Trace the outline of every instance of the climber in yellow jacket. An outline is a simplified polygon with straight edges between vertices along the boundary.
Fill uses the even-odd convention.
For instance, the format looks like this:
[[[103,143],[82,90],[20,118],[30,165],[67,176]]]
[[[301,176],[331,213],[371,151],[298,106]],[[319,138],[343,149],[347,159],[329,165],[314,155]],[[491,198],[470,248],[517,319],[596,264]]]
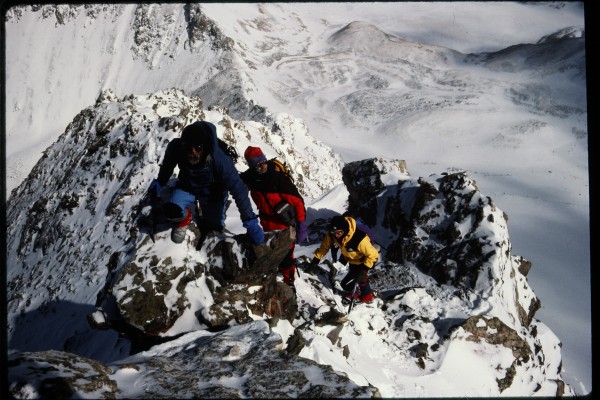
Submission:
[[[326,255],[333,245],[339,247],[341,253],[340,262],[345,265],[345,262],[349,264],[348,274],[344,277],[340,283],[345,292],[344,298],[350,300],[354,285],[357,281],[360,289],[360,295],[355,295],[361,302],[370,303],[373,299],[373,292],[369,284],[368,272],[373,266],[379,257],[379,253],[373,245],[367,233],[357,228],[356,222],[354,218],[347,216],[336,216],[331,219],[328,231],[321,243],[318,249],[314,252],[314,256],[311,262],[311,266],[316,267],[322,258]]]

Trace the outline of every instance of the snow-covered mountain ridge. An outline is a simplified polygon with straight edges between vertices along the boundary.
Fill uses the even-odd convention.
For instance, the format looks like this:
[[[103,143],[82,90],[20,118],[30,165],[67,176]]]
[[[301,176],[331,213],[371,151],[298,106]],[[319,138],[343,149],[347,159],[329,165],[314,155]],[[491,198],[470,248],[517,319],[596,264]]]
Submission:
[[[303,271],[298,283],[298,316],[276,320],[270,311],[256,315],[256,300],[232,314],[225,333],[209,333],[207,318],[221,301],[226,306],[241,301],[238,293],[219,301],[212,289],[226,283],[213,277],[211,269],[227,268],[226,262],[213,255],[223,238],[207,239],[201,250],[194,247],[193,230],[184,245],[172,245],[168,231],[157,233],[155,243],[150,242],[134,217],[150,180],[156,175],[163,147],[191,121],[204,118],[216,124],[220,136],[239,149],[255,143],[293,165],[304,192],[322,199],[309,203],[311,245],[298,247],[298,253],[308,256],[321,237],[323,224],[335,211],[319,204],[341,187],[340,160],[325,146],[309,136],[303,124],[288,115],[274,115],[275,125],[271,129],[255,122],[234,120],[221,109],[203,109],[202,100],[175,89],[119,99],[112,91],[104,91],[94,106],[83,109],[44,155],[25,182],[14,193],[8,210],[9,226],[8,314],[12,396],[23,397],[31,390],[59,390],[33,363],[87,364],[96,373],[72,381],[67,387],[74,393],[91,393],[80,380],[93,382],[98,394],[131,397],[166,394],[177,397],[212,395],[232,391],[244,396],[293,393],[303,397],[318,390],[319,379],[284,380],[254,389],[248,382],[240,393],[224,383],[209,385],[204,392],[194,387],[203,374],[228,374],[229,366],[218,370],[206,355],[208,339],[217,357],[224,358],[235,342],[258,342],[232,358],[241,360],[237,368],[258,380],[253,352],[261,352],[263,359],[299,373],[308,365],[320,374],[330,374],[340,385],[326,390],[334,397],[346,397],[415,395],[400,382],[439,379],[432,387],[450,384],[446,365],[455,347],[479,360],[462,367],[465,372],[477,367],[496,372],[497,379],[466,391],[476,396],[485,393],[563,395],[572,390],[560,380],[560,348],[558,340],[534,315],[540,303],[526,281],[527,261],[512,255],[504,213],[487,197],[480,194],[474,182],[462,171],[426,179],[409,177],[404,163],[374,160],[346,165],[344,181],[351,196],[350,211],[367,213],[385,252],[372,278],[382,296],[372,305],[358,305],[352,315],[344,316],[340,295],[331,290],[346,271],[340,264],[325,277],[322,271]],[[98,294],[114,275],[130,273],[133,259],[136,277],[124,278],[113,293],[119,302],[141,286],[146,305],[161,301],[172,305],[175,286],[162,295],[148,289],[147,283],[172,278],[186,299],[176,301],[180,313],[163,334],[168,342],[131,356],[137,339],[118,336],[111,330],[95,330],[86,317],[98,306]],[[368,358],[382,370],[403,379],[382,378],[360,368],[364,348],[385,349],[380,357],[374,352]],[[119,379],[133,364],[146,388],[143,395]],[[228,210],[228,227],[235,233],[239,228],[234,206]],[[204,351],[179,354],[175,347],[203,347]],[[65,327],[57,315],[71,314],[71,323]],[[183,379],[189,364],[194,363],[196,374]],[[159,270],[138,268],[145,263],[158,264]],[[22,366],[38,371],[35,375],[22,375]],[[249,284],[248,295],[259,292],[255,282]],[[48,333],[42,345],[37,336],[42,329]],[[187,278],[172,268],[190,270]],[[155,337],[158,317],[150,324]],[[108,370],[89,358],[108,363]],[[240,261],[242,253],[225,258]],[[425,396],[441,394],[430,388]],[[234,287],[243,287],[245,282],[236,280]],[[251,320],[264,320],[270,324],[260,325]],[[44,351],[59,348],[66,353]]]
[[[244,124],[260,121],[266,129],[277,130],[270,112],[283,109],[312,135],[342,154],[346,162],[371,156],[406,157],[412,170],[425,175],[453,166],[467,169],[498,204],[510,210],[513,245],[534,258],[531,282],[554,279],[570,286],[576,276],[588,276],[578,270],[586,258],[585,234],[568,226],[566,219],[576,217],[575,226],[587,227],[587,171],[584,31],[580,28],[546,28],[546,22],[528,25],[524,31],[539,32],[525,41],[504,41],[512,45],[500,51],[462,50],[467,62],[451,57],[446,64],[423,66],[406,61],[419,54],[402,54],[386,68],[368,62],[367,55],[352,51],[338,52],[327,40],[361,19],[373,21],[368,9],[352,18],[301,9],[302,5],[238,4],[242,11],[229,4],[204,4],[195,11],[173,5],[146,5],[66,6],[34,6],[35,12],[22,8],[19,29],[7,29],[14,44],[14,32],[25,31],[19,46],[10,47],[8,53],[25,75],[7,70],[7,117],[9,187],[25,177],[22,159],[15,163],[15,151],[28,158],[48,147],[85,105],[94,103],[101,89],[112,88],[121,94],[114,101],[125,99],[129,93],[151,93],[172,87],[183,88],[188,95],[198,94],[208,111],[218,110]],[[558,321],[577,337],[576,352],[585,353],[586,328],[548,307],[553,302],[568,305],[576,299],[556,299],[552,292],[541,296],[543,321]],[[395,30],[382,19],[360,26],[375,36],[384,33],[394,41],[412,43],[426,54],[430,47],[456,54],[452,47],[429,46],[423,40],[411,40],[410,21]],[[564,232],[569,244],[568,248],[548,235],[552,231]],[[550,272],[552,263],[573,266],[568,272]],[[553,220],[553,227],[532,234],[530,227],[543,226],[545,220]],[[63,200],[64,211],[78,202],[71,192]],[[31,43],[46,43],[41,31],[52,37],[53,46],[32,47]],[[191,17],[207,31],[183,28]],[[528,212],[520,213],[520,204],[536,203]],[[347,197],[336,189],[325,198]],[[478,34],[473,30],[460,43],[467,43]],[[563,354],[573,350],[573,344],[563,342]],[[573,362],[565,360],[567,373],[573,374]],[[572,4],[556,4],[543,7],[572,8]],[[115,151],[129,152],[126,146],[114,144]],[[543,256],[530,252],[539,246],[528,241],[538,242]],[[499,43],[517,31],[506,31]],[[584,298],[589,289],[576,286]],[[561,23],[572,24],[568,13]],[[482,153],[485,163],[473,162]],[[341,213],[344,202],[332,208]],[[359,150],[351,150],[354,143],[361,143]],[[525,176],[536,177],[532,185]],[[582,363],[575,370],[587,371]],[[311,210],[318,216],[326,210]],[[246,11],[259,10],[253,17]],[[544,163],[551,152],[553,161]],[[35,271],[44,269],[40,261]]]
[[[196,120],[205,119],[214,122],[218,128],[219,136],[237,148],[240,154],[250,144],[260,144],[266,153],[277,157],[288,164],[296,177],[299,189],[306,197],[316,197],[335,184],[340,182],[340,160],[330,150],[308,135],[302,122],[288,115],[277,116],[275,126],[268,128],[254,122],[234,122],[221,110],[204,110],[200,98],[189,98],[177,89],[143,96],[129,96],[121,101],[110,91],[103,92],[96,105],[81,111],[67,128],[59,140],[47,150],[24,184],[15,190],[7,217],[17,223],[10,225],[9,232],[20,239],[9,244],[7,264],[12,266],[7,275],[11,294],[21,298],[19,302],[11,302],[10,312],[18,313],[52,300],[54,292],[71,280],[69,276],[75,268],[85,277],[87,284],[98,283],[97,270],[88,271],[89,264],[106,265],[111,252],[99,244],[104,240],[111,242],[114,235],[128,236],[125,221],[117,221],[113,228],[106,224],[106,218],[123,213],[131,218],[146,189],[157,174],[166,143],[172,138],[177,137],[184,126]],[[35,269],[49,266],[44,255],[55,251],[59,253],[55,268],[66,275],[54,274],[51,283],[42,275],[33,279],[22,279],[22,271],[17,265]],[[62,244],[64,238],[73,236],[90,243],[96,243],[96,249],[82,261],[79,252],[68,251]],[[237,166],[240,171],[247,169],[241,156]],[[91,230],[82,221],[95,221]],[[29,292],[26,288],[36,288],[41,291]],[[61,179],[52,178],[58,172]],[[117,136],[112,141],[108,135]],[[68,290],[77,291],[75,286]]]
[[[241,120],[270,121],[270,112],[284,111],[306,120],[313,136],[332,146],[341,135],[334,128],[340,120],[347,128],[343,133],[347,140],[368,140],[365,152],[370,156],[378,156],[381,148],[391,149],[397,139],[414,146],[414,132],[426,112],[430,121],[437,121],[436,113],[451,110],[459,117],[465,109],[475,110],[484,117],[497,110],[489,96],[501,90],[504,101],[544,114],[548,98],[558,98],[551,103],[553,109],[579,113],[586,112],[583,36],[583,28],[571,27],[537,37],[538,44],[526,45],[527,50],[539,45],[544,58],[530,58],[527,52],[507,51],[464,54],[448,48],[413,42],[385,32],[372,24],[358,21],[335,24],[309,18],[310,5],[293,5],[291,14],[281,5],[207,4],[68,5],[14,6],[6,14],[6,22],[64,31],[65,48],[79,48],[88,55],[65,65],[68,55],[57,52],[48,57],[53,60],[41,76],[28,76],[32,90],[23,92],[25,96],[6,99],[13,110],[34,109],[40,98],[75,98],[73,104],[52,103],[43,121],[31,120],[25,115],[7,114],[7,136],[18,135],[23,127],[48,132],[45,136],[54,139],[37,145],[39,154],[57,137],[83,104],[91,104],[102,90],[112,88],[120,97],[132,93],[148,93],[175,87],[202,98],[205,104],[229,108],[228,115]],[[25,149],[17,142],[8,153],[8,191],[24,178],[18,168],[33,149]],[[258,8],[258,17],[232,24],[219,21],[223,15],[235,15],[235,7]],[[86,82],[74,93],[57,81],[63,72]],[[573,70],[578,79],[557,79],[536,83],[549,74]],[[504,76],[496,74],[491,78],[473,68],[482,63],[493,69],[513,72]],[[7,72],[7,93],[21,92],[10,87],[21,81],[16,70]],[[577,41],[577,56],[554,50],[559,44],[569,50],[574,44],[565,44],[564,40]],[[272,33],[280,30],[295,30],[283,40]],[[458,128],[447,122],[438,129],[451,132]],[[48,49],[37,55],[21,56],[35,63]],[[431,159],[439,158],[438,151],[433,145]],[[90,47],[99,38],[100,50]],[[27,49],[12,48],[16,56]],[[479,87],[495,88],[488,94]],[[522,76],[513,74],[524,69],[528,72]],[[346,162],[364,157],[355,155]],[[436,91],[448,94],[440,98]],[[415,160],[419,165],[430,161]],[[99,78],[89,82],[90,75]],[[392,152],[383,155],[393,158]],[[380,148],[371,148],[377,142]]]

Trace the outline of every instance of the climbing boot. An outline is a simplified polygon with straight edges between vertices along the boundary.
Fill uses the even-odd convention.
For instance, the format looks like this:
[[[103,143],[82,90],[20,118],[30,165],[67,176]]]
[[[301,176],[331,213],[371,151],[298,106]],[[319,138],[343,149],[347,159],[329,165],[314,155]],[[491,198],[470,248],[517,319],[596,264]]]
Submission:
[[[177,224],[172,230],[171,234],[171,238],[174,243],[182,243],[186,236],[187,228],[190,223],[192,219],[192,214],[188,207],[186,210],[186,214],[182,221]]]

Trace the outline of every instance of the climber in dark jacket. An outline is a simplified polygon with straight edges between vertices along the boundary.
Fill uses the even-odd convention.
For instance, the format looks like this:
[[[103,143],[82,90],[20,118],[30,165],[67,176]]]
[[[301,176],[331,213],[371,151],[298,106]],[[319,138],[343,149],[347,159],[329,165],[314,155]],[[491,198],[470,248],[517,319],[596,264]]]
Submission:
[[[200,205],[201,217],[197,222],[201,235],[200,244],[209,230],[223,231],[224,227],[226,207],[229,193],[231,194],[239,211],[244,227],[255,244],[264,243],[264,232],[254,212],[250,201],[248,188],[241,179],[232,160],[218,146],[216,127],[211,123],[204,121],[197,121],[183,129],[181,137],[173,139],[167,146],[157,179],[152,181],[149,191],[158,189],[167,184],[177,166],[179,171],[174,191],[170,200],[163,207],[164,216],[175,225],[170,236],[175,243],[180,243],[184,240],[187,228],[193,217],[193,210],[197,199]]]

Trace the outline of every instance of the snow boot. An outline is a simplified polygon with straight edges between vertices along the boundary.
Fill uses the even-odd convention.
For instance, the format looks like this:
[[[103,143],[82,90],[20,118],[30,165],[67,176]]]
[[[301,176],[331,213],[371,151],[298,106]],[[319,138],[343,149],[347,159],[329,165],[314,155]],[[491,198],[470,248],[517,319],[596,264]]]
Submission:
[[[362,303],[371,303],[374,299],[374,297],[373,292],[370,292],[370,293],[362,295],[359,297],[359,301]]]
[[[351,293],[346,292],[342,297],[342,304],[347,305],[351,303],[352,297],[353,299],[357,299],[359,298],[359,294],[357,293],[355,293],[353,297]]]
[[[186,210],[186,214],[182,221],[178,225],[172,229],[171,238],[174,243],[182,243],[185,238],[187,232],[187,228],[190,223],[192,219],[192,214],[188,207]]]

